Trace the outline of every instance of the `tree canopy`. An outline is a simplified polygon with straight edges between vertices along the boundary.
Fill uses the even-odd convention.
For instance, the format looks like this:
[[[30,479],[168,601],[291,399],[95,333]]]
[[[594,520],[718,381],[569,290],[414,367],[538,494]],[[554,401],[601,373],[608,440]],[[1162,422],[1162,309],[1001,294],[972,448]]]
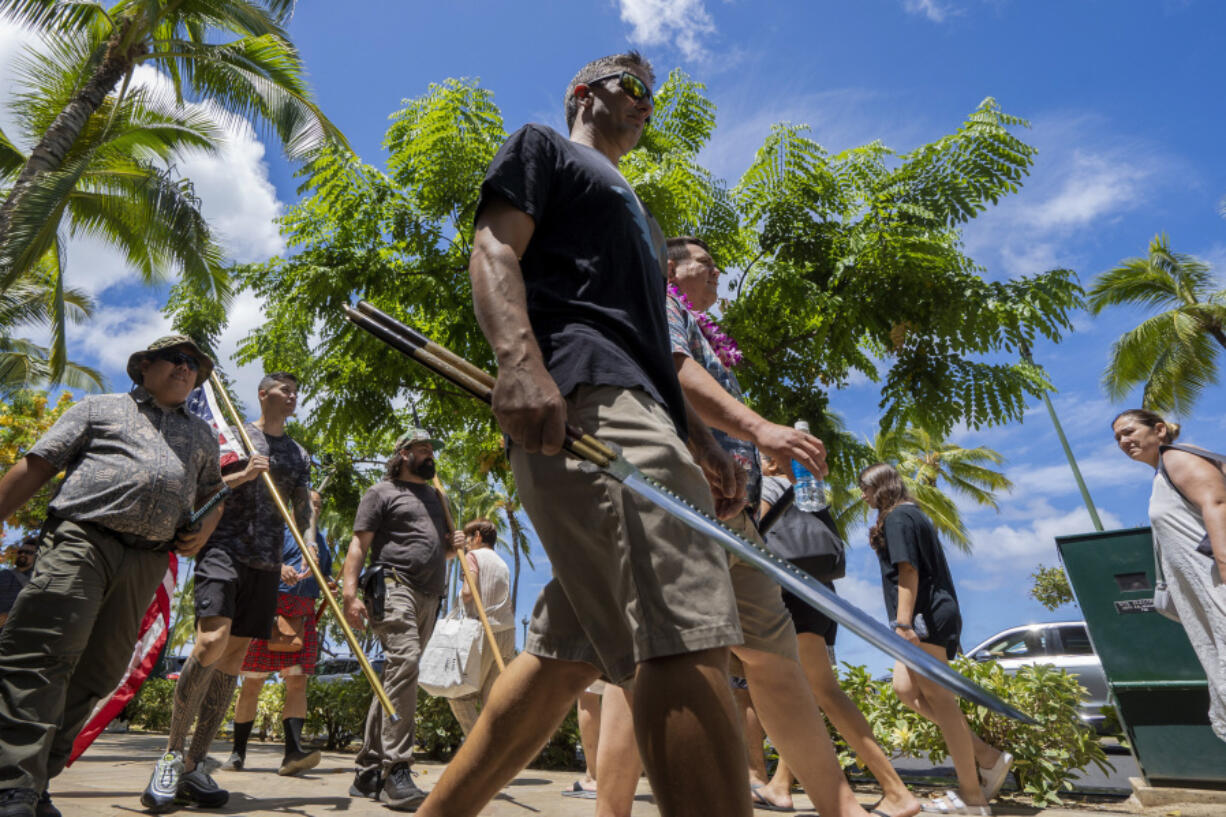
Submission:
[[[738,374],[755,409],[780,423],[807,417],[830,444],[836,480],[848,481],[871,454],[867,446],[838,431],[828,395],[857,371],[880,383],[884,428],[919,425],[941,436],[959,421],[973,427],[1020,419],[1026,399],[1048,387],[1041,369],[1012,359],[1019,344],[1039,336],[1059,341],[1082,294],[1071,271],[1059,270],[1007,281],[990,281],[963,251],[958,226],[1021,185],[1035,151],[1013,133],[1026,124],[986,99],[953,134],[903,154],[876,143],[830,155],[795,124],[775,127],[734,186],[717,178],[698,162],[715,129],[715,109],[701,85],[675,70],[657,92],[657,109],[639,147],[622,160],[622,171],[669,234],[699,234],[736,276],[735,296],[723,305],[722,323],[747,354]],[[414,412],[480,473],[505,471],[499,436],[488,409],[347,324],[339,307],[363,297],[479,365],[492,369],[493,357],[473,318],[467,267],[475,205],[485,169],[506,134],[491,92],[473,81],[450,79],[405,102],[386,131],[387,167],[383,171],[342,150],[328,150],[304,170],[306,196],[281,221],[292,255],[237,270],[239,280],[266,301],[268,321],[243,340],[239,357],[300,372],[316,407],[305,423],[325,456],[377,456]]]

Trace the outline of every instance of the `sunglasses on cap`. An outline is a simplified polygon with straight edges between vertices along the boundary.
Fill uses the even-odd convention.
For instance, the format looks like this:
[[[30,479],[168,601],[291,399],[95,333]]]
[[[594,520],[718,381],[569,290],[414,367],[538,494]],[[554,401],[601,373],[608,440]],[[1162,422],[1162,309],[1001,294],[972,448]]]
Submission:
[[[593,79],[584,84],[590,85],[616,78],[621,89],[636,101],[645,101],[653,105],[652,93],[645,83],[639,77],[628,71],[621,71]]]
[[[184,364],[190,371],[195,372],[199,370],[200,363],[195,357],[185,352],[177,350],[157,351],[150,356],[157,360],[165,361],[176,367]]]

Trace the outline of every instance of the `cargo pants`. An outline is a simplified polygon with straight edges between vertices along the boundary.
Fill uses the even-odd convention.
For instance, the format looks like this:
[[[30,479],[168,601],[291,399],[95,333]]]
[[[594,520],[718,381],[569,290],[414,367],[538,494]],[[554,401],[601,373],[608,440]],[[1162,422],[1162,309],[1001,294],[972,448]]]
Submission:
[[[0,637],[0,789],[27,788],[41,792],[65,766],[74,741],[99,699],[110,694],[122,679],[129,664],[143,617],[168,568],[168,553],[127,547],[100,527],[51,518],[43,532],[34,576],[18,597]]]

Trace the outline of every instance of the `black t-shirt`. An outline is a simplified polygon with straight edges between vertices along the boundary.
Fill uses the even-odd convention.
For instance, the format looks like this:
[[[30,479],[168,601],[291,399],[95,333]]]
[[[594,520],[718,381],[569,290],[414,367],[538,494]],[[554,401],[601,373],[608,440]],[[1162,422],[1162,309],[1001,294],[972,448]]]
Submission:
[[[895,508],[886,518],[884,528],[885,546],[876,551],[880,563],[885,606],[890,620],[897,619],[899,564],[905,562],[912,564],[918,572],[918,586],[914,613],[923,615],[932,635],[928,640],[943,643],[945,639],[936,636],[954,635],[961,625],[958,604],[951,574],[935,529],[929,519],[914,504],[904,504]]]
[[[494,158],[483,183],[477,213],[496,195],[534,219],[534,233],[521,261],[530,321],[547,368],[565,397],[579,385],[606,385],[643,389],[668,410],[681,437],[686,435],[684,402],[672,359],[665,308],[667,259],[664,235],[625,179],[605,155],[540,125],[528,124],[509,137]]]
[[[372,531],[371,564],[385,564],[397,569],[419,592],[442,597],[446,587],[446,554],[448,529],[445,512],[437,492],[430,485],[394,480],[382,480],[367,490],[361,499],[354,521],[354,531]]]
[[[254,569],[273,571],[280,569],[286,525],[262,478],[258,477],[233,489],[233,493],[226,499],[222,517],[208,542],[208,547],[220,547],[230,552],[241,562]],[[253,423],[246,423],[246,430],[256,450],[269,458],[269,472],[284,503],[293,511],[293,500],[299,489],[310,486],[310,461],[308,452],[299,444],[285,435],[278,436],[266,434]],[[226,471],[239,470],[246,465],[244,460]],[[301,527],[304,520],[295,519]],[[307,533],[304,526],[299,533]]]

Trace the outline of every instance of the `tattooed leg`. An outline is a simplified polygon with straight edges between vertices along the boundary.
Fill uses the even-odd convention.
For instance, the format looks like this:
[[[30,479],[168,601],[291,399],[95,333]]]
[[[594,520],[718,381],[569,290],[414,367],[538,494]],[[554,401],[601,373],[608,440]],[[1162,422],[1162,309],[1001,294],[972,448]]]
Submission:
[[[187,733],[200,710],[201,703],[215,673],[214,666],[202,666],[193,654],[185,663],[175,687],[167,750],[182,754]]]
[[[199,715],[185,759],[185,768],[190,770],[206,756],[226,714],[237,683],[237,676],[218,668],[213,674],[206,693],[200,705]]]

